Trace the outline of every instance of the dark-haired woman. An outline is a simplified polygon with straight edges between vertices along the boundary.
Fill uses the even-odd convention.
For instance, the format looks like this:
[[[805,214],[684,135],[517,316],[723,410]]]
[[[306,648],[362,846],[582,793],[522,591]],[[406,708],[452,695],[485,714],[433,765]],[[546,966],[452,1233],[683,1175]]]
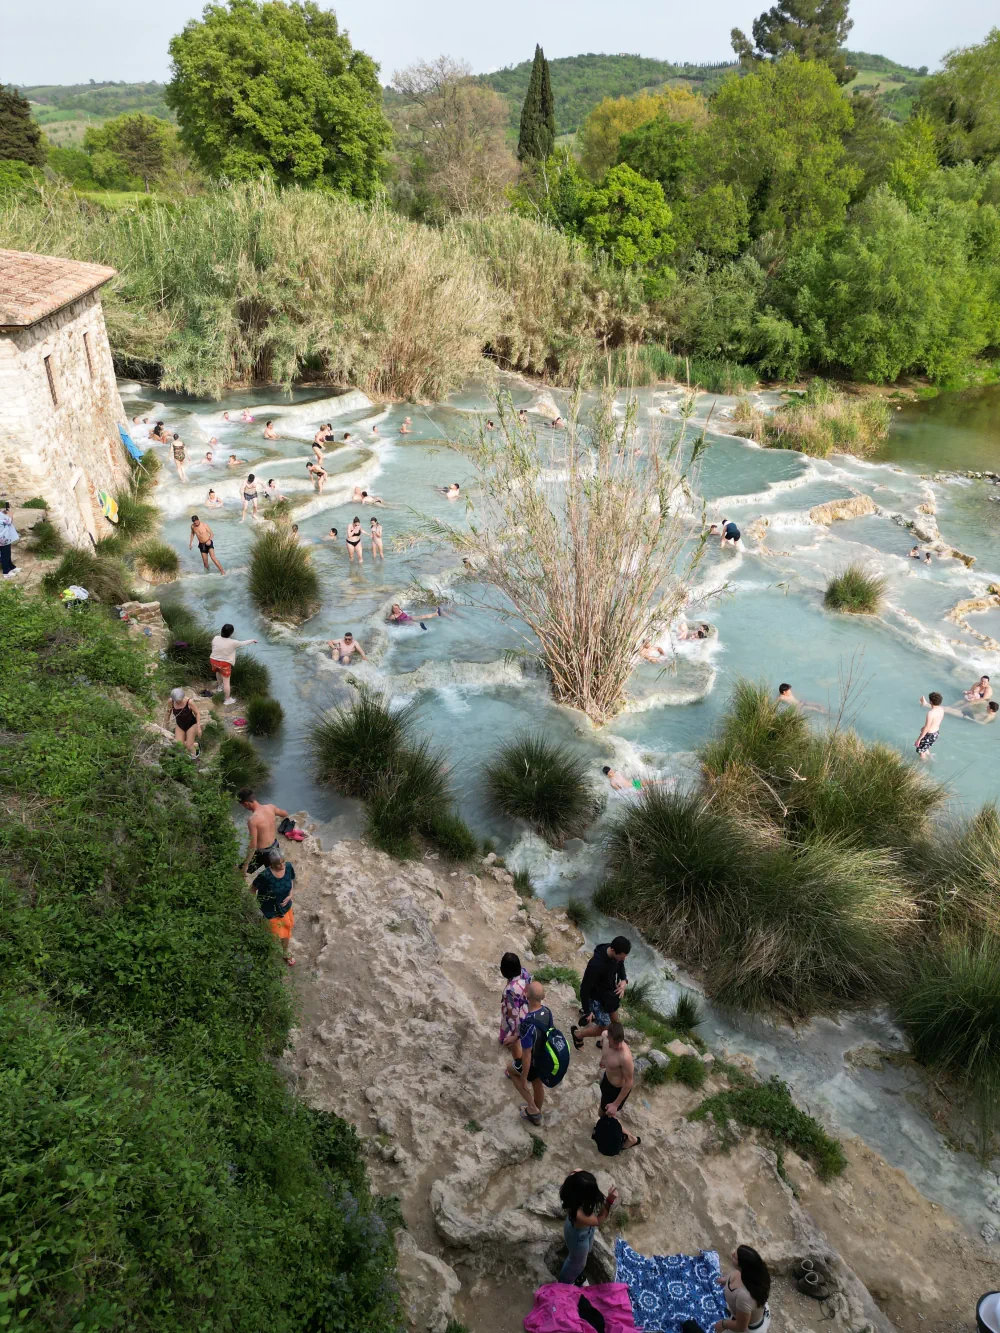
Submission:
[[[750,1246],[740,1244],[730,1257],[735,1267],[728,1277],[717,1279],[723,1287],[730,1318],[720,1320],[714,1325],[715,1333],[731,1330],[735,1333],[745,1333],[749,1329],[756,1333],[765,1333],[770,1323],[770,1312],[767,1305],[771,1282],[766,1264],[757,1251]]]
[[[564,1223],[564,1238],[568,1253],[559,1274],[559,1283],[575,1284],[584,1271],[593,1243],[594,1229],[606,1221],[617,1199],[617,1190],[611,1189],[605,1198],[595,1178],[590,1172],[581,1170],[571,1173],[564,1181],[560,1189],[560,1200],[566,1215]]]

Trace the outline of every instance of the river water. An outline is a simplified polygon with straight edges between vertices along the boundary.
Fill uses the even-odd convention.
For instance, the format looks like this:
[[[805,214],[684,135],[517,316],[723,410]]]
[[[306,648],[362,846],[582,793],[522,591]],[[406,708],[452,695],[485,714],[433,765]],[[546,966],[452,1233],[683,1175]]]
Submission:
[[[355,392],[335,398],[321,391],[242,391],[218,403],[173,397],[124,382],[120,387],[127,414],[164,418],[189,447],[188,484],[166,464],[155,496],[163,515],[163,534],[182,554],[182,575],[160,595],[183,598],[211,627],[232,621],[238,638],[255,638],[287,717],[280,737],[259,743],[273,770],[267,793],[288,809],[308,809],[331,836],[357,836],[359,808],[313,782],[304,738],[319,712],[351,697],[348,674],[420,703],[420,725],[449,756],[461,812],[478,834],[495,837],[510,866],[529,868],[548,902],[589,895],[600,878],[602,822],[561,853],[495,819],[482,803],[479,767],[505,739],[526,728],[543,730],[585,753],[597,780],[607,762],[637,777],[691,779],[695,748],[711,733],[737,676],[792,682],[797,696],[836,710],[847,679],[854,683],[848,715],[861,734],[908,749],[923,723],[919,696],[937,688],[953,704],[976,676],[1000,672],[1000,654],[944,615],[959,600],[983,594],[1000,572],[1000,487],[964,479],[932,480],[936,468],[1000,468],[1000,397],[995,389],[904,407],[879,460],[813,460],[712,432],[698,482],[712,519],[727,515],[747,534],[739,552],[710,545],[698,570],[688,615],[716,627],[710,640],[678,644],[669,670],[643,664],[633,673],[630,708],[599,733],[550,701],[544,681],[511,656],[523,646],[517,624],[469,604],[480,592],[451,554],[414,539],[425,516],[465,522],[465,504],[446,501],[441,486],[474,482],[473,468],[447,442],[475,429],[492,401],[479,383],[430,408],[372,404]],[[762,1073],[780,1072],[804,1105],[843,1133],[857,1133],[934,1198],[980,1229],[999,1181],[967,1155],[953,1153],[917,1103],[919,1076],[903,1067],[870,1069],[843,1058],[866,1041],[901,1050],[899,1036],[879,1014],[816,1021],[793,1030],[710,1012],[702,1032],[713,1044],[752,1055]],[[294,632],[273,627],[255,611],[246,592],[246,560],[255,522],[240,523],[239,493],[250,470],[293,499],[302,540],[310,544],[323,589],[323,607]],[[950,787],[952,812],[963,813],[1000,796],[999,729],[946,717],[931,772]],[[889,579],[885,609],[877,619],[831,615],[821,605],[832,572],[860,557]],[[929,567],[907,558],[914,539],[900,523],[932,503],[944,542],[975,558],[974,566],[935,556]],[[505,377],[503,385],[545,438],[555,409],[567,414],[568,396]],[[383,524],[386,560],[349,566],[343,535],[356,512],[366,531],[373,511]],[[328,454],[326,492],[316,497],[305,471],[316,426],[329,420],[352,441]],[[814,505],[859,494],[871,495],[880,512],[823,528],[808,517]],[[682,393],[666,387],[638,391],[642,429],[678,420]],[[228,577],[203,572],[198,551],[188,552],[189,515],[206,516]],[[428,610],[436,592],[453,599],[458,615],[398,627],[385,624],[390,603]],[[351,629],[370,657],[348,671],[332,662],[326,642]],[[734,400],[702,395],[694,419],[726,420]],[[971,630],[1000,639],[1000,611],[971,617]],[[356,483],[385,499],[384,509],[360,508],[349,499]],[[639,950],[635,963],[660,979],[664,961],[651,950]],[[262,439],[263,419],[271,416],[282,439],[272,444]],[[212,435],[220,442],[214,463],[199,462]],[[224,499],[223,509],[204,509],[209,485]],[[763,543],[747,532],[757,519],[768,520]],[[609,814],[629,795],[609,793]],[[256,416],[250,425],[237,420],[245,406]],[[332,525],[340,531],[337,543],[322,540]],[[660,981],[664,1002],[677,987]],[[412,434],[399,433],[406,416],[412,417]],[[247,462],[230,469],[230,452]]]

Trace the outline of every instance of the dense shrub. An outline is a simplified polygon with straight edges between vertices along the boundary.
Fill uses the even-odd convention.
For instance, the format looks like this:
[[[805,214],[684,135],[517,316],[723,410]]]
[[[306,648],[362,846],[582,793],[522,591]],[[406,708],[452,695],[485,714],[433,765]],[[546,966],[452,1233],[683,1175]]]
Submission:
[[[266,780],[271,770],[251,742],[242,736],[229,735],[220,744],[216,765],[219,781],[226,791],[235,792],[244,787],[254,787]]]
[[[890,406],[881,396],[852,397],[839,392],[821,380],[814,380],[806,393],[762,416],[760,437],[767,446],[798,450],[814,457],[826,457],[835,452],[864,456],[872,452],[887,435],[891,416]]]
[[[476,837],[462,818],[451,811],[432,814],[425,824],[425,833],[446,858],[455,861],[463,861],[470,860],[478,854],[479,846]]]
[[[298,621],[306,619],[318,609],[320,602],[319,579],[307,549],[299,544],[292,532],[277,528],[257,532],[251,549],[247,589],[259,609],[267,616]]]
[[[269,668],[251,652],[240,649],[230,677],[230,687],[233,694],[245,700],[269,696],[271,686],[271,680]]]
[[[166,651],[168,661],[181,671],[186,680],[201,680],[210,676],[209,658],[213,634],[199,623],[197,619],[182,602],[163,602],[161,606],[161,612],[170,632],[170,640]]]
[[[65,549],[66,544],[60,532],[53,523],[44,520],[37,523],[31,528],[28,549],[34,554],[42,558],[51,558],[62,553]]]
[[[587,777],[585,760],[564,745],[553,743],[540,734],[523,734],[503,746],[484,769],[487,796],[494,810],[510,819],[523,819],[545,837],[557,843],[583,830],[596,813],[595,798]]]
[[[330,783],[344,795],[365,799],[391,771],[410,738],[415,711],[413,707],[394,709],[386,695],[362,686],[351,705],[334,709],[322,716],[311,729],[309,740],[318,779]]]
[[[390,854],[401,857],[412,856],[417,851],[413,835],[420,833],[428,834],[437,822],[450,811],[451,795],[443,755],[431,749],[427,742],[410,743],[394,760],[391,771],[384,775],[366,800],[365,836],[373,845]]]
[[[260,737],[273,735],[283,723],[284,713],[282,706],[278,700],[271,698],[256,696],[249,699],[245,705],[245,710],[248,733],[253,736]]]
[[[834,576],[829,583],[824,596],[824,604],[828,609],[856,614],[875,615],[881,608],[888,580],[883,576],[872,572],[862,563],[853,561]]]
[[[86,588],[92,599],[110,605],[118,605],[130,599],[131,593],[128,571],[120,561],[104,555],[74,548],[67,551],[56,568],[45,575],[42,582],[46,592],[57,595],[72,583]]]
[[[149,536],[158,525],[158,511],[156,506],[141,499],[132,492],[124,492],[115,497],[118,509],[117,533],[131,543]]]
[[[156,575],[176,575],[179,570],[180,562],[176,551],[168,542],[156,540],[148,540],[136,549],[135,556],[138,563],[148,571]]]
[[[763,1133],[777,1152],[780,1162],[786,1149],[790,1149],[803,1159],[811,1162],[823,1181],[843,1173],[848,1162],[839,1142],[827,1134],[816,1120],[796,1107],[786,1084],[775,1076],[764,1084],[741,1082],[737,1086],[706,1098],[687,1118],[697,1122],[711,1115],[725,1144],[733,1142],[728,1127],[730,1120],[742,1127]]]
[[[400,1324],[392,1278],[394,1210],[369,1195],[357,1135],[343,1121],[294,1101],[272,1061],[285,1047],[292,1015],[277,949],[235,869],[240,856],[226,796],[179,750],[162,751],[143,729],[140,713],[150,702],[146,655],[97,607],[70,616],[50,602],[28,599],[0,586],[0,725],[10,737],[0,805],[0,1099],[6,1132],[0,1175],[0,1223],[6,1255],[4,1302],[12,1326],[65,1332],[147,1326],[178,1333],[209,1326],[265,1333],[343,1329],[380,1333]],[[125,691],[140,714],[119,700]]]

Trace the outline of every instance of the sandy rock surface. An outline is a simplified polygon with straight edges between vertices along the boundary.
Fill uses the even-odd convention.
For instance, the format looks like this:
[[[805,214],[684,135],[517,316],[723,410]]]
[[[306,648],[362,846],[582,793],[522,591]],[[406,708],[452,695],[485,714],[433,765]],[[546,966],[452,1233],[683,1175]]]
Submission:
[[[622,1122],[643,1144],[615,1159],[601,1158],[590,1138],[599,1105],[596,1049],[574,1054],[564,1082],[547,1096],[543,1127],[525,1126],[498,1045],[501,953],[512,948],[531,971],[551,962],[581,971],[590,951],[563,914],[518,898],[507,871],[495,865],[456,868],[436,859],[402,865],[354,841],[323,849],[313,836],[291,854],[296,868],[296,985],[302,1018],[284,1063],[290,1081],[309,1102],[352,1120],[365,1141],[373,1187],[400,1197],[408,1231],[399,1240],[401,1281],[408,1320],[415,1333],[444,1333],[450,1319],[462,1320],[474,1333],[517,1333],[539,1283],[550,1281],[563,1255],[557,1188],[569,1170],[584,1167],[619,1189],[622,1209],[615,1217],[629,1243],[646,1254],[718,1249],[724,1262],[738,1241],[756,1245],[772,1266],[774,1327],[794,1333],[899,1329],[946,1333],[973,1327],[976,1297],[998,1284],[988,1248],[863,1144],[848,1142],[849,1171],[825,1186],[808,1165],[789,1153],[781,1175],[773,1153],[745,1134],[728,1154],[719,1151],[712,1127],[685,1119],[706,1093],[725,1085],[712,1077],[700,1093],[676,1083],[634,1089]],[[788,1274],[793,1263],[807,1254],[825,1259],[835,1273],[840,1292],[822,1305],[798,1293]],[[546,999],[566,1035],[577,1014],[571,987],[553,982]],[[614,1220],[596,1243],[588,1276],[613,1276]],[[533,959],[528,942],[540,927],[546,935],[546,955]]]

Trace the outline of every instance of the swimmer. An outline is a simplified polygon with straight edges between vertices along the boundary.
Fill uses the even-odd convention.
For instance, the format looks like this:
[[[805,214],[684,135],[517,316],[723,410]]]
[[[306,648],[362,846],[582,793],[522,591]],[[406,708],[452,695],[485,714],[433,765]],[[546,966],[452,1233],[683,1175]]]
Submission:
[[[689,627],[686,622],[681,622],[676,631],[677,637],[679,641],[695,640],[702,640],[708,637],[711,631],[711,626],[706,621],[694,628]]]
[[[413,623],[413,617],[406,613],[399,604],[392,604],[387,620],[391,623],[400,624]],[[426,626],[421,625],[421,628],[426,629]]]
[[[182,483],[186,483],[187,478],[184,466],[186,458],[186,452],[184,443],[178,434],[174,432],[171,443],[171,451],[172,457],[179,479]]]
[[[442,490],[446,498],[451,499],[459,498],[460,494],[460,486],[458,482],[453,482]]]
[[[370,535],[372,546],[372,557],[373,561],[377,557],[384,561],[383,540],[383,530],[381,525],[374,516],[370,521]]]
[[[564,427],[565,424],[563,419],[561,416],[557,416],[551,423],[552,428],[560,429]]]
[[[255,419],[248,409],[244,408],[241,415],[241,420],[245,423],[252,423]]]
[[[335,543],[339,542],[339,536],[337,528],[331,527],[328,534],[321,539],[324,541],[329,541]]]
[[[223,411],[223,420],[228,423],[230,420],[230,416],[228,411]]]
[[[495,422],[491,419],[487,419],[485,428],[489,431],[493,431],[495,428]]]
[[[356,485],[352,497],[353,502],[357,503],[366,504],[383,505],[384,501],[380,498],[370,494]]]
[[[351,437],[350,432],[345,432],[344,437],[344,442],[345,444],[350,441]]]
[[[605,765],[601,770],[607,778],[612,788],[618,791],[641,790],[643,785],[641,779],[628,779],[625,775]]]
[[[266,420],[263,435],[264,439],[273,441],[279,438],[271,420]]]
[[[378,437],[379,433],[377,425],[372,426],[372,435]]]
[[[355,652],[359,653],[363,660],[368,660],[361,645],[353,637],[352,632],[346,632],[341,640],[327,641],[333,651],[333,655],[338,662],[343,665],[349,665]]]
[[[350,561],[352,564],[356,556],[359,564],[363,564],[362,529],[359,518],[355,516],[349,525],[346,534],[346,542]]]
[[[778,691],[777,704],[786,705],[806,711],[826,712],[823,706],[813,702],[801,701],[794,695],[791,684],[786,683],[780,683]]]
[[[645,660],[651,662],[658,663],[662,662],[669,656],[662,647],[653,643],[649,638],[642,645],[640,652],[640,656]]]
[[[722,534],[720,543],[721,547],[730,544],[735,548],[739,543],[741,539],[741,534],[737,525],[733,522],[724,517],[721,523],[721,530]]]
[[[411,433],[410,428],[405,421],[399,426],[399,433],[402,435]]]
[[[211,528],[200,519],[198,515],[192,515],[189,542],[189,551],[195,539],[197,540],[205,571],[209,571],[209,558],[222,575],[226,573],[219,562],[215,552],[213,534]]]
[[[205,503],[207,507],[214,508],[223,507],[223,501],[217,496],[215,490],[210,488]]]
[[[238,458],[236,454],[230,454],[228,461],[227,466],[232,467],[238,466],[247,462],[247,460]]]
[[[206,452],[204,461],[208,464],[212,464],[213,460],[213,456],[211,452]]]
[[[274,479],[269,479],[265,488],[265,495],[268,500],[272,502],[278,502],[287,499],[281,492]]]
[[[215,455],[218,451],[218,447],[219,443],[217,437],[210,437],[208,452],[210,453],[213,463]]]
[[[306,469],[318,492],[321,494],[328,475],[325,469],[317,463],[308,463]]]
[[[155,423],[153,430],[148,433],[148,439],[162,443],[169,443],[169,437],[165,430],[163,421],[159,421]]]
[[[258,514],[258,491],[255,482],[255,474],[251,473],[247,478],[242,491],[242,502],[241,524],[245,521],[248,504],[252,504],[252,513],[255,518]]]
[[[308,545],[308,540],[300,536],[299,524],[292,524],[290,531],[292,539],[297,543],[302,542]]]
[[[984,675],[964,693],[963,698],[965,702],[974,704],[991,700],[993,693],[989,675]]]
[[[996,721],[1000,711],[1000,703],[992,701],[987,704],[986,713],[981,713],[972,707],[967,706],[960,709],[956,707],[944,707],[943,712],[980,725],[987,725]]]
[[[926,565],[930,565],[932,562],[932,556],[930,551],[926,551],[924,554],[923,563]]]
[[[519,409],[517,413],[518,422],[522,425],[527,425],[527,413],[526,409]]]
[[[140,420],[139,416],[134,416],[132,419],[132,425],[140,425]]]
[[[908,558],[916,560],[921,560],[921,555],[920,550],[918,545],[914,545],[909,551]]]
[[[931,748],[937,741],[944,712],[942,695],[938,692],[931,692],[926,699],[921,695],[920,704],[928,709],[924,724],[914,744],[917,753],[923,762],[929,761]]]

